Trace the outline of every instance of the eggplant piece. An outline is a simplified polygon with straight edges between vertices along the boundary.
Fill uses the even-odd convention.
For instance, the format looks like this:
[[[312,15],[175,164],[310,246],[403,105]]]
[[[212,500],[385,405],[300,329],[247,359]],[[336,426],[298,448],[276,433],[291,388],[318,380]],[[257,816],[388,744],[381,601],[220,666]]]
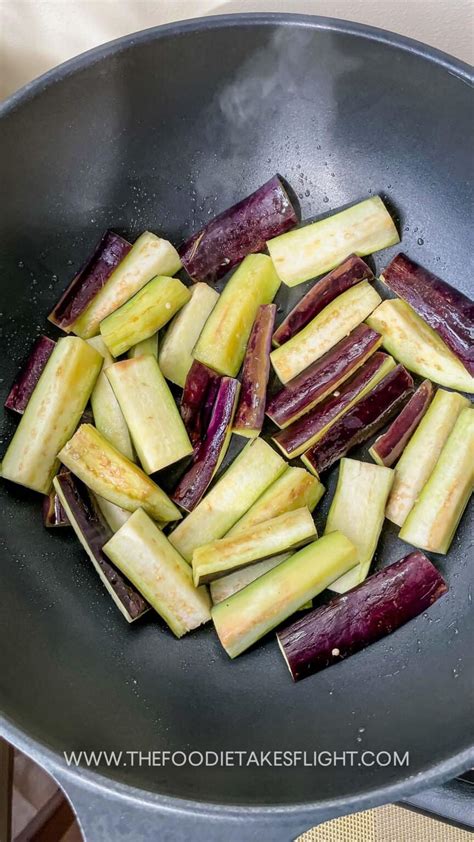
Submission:
[[[204,283],[197,283],[190,290],[191,297],[174,318],[167,329],[166,334],[160,349],[159,360],[160,367],[165,377],[180,387],[184,388],[187,376],[193,362],[192,351],[209,316],[218,301],[219,293]]]
[[[396,295],[405,300],[426,323],[438,333],[449,348],[458,358],[472,376],[474,376],[474,302],[461,292],[412,260],[401,252],[394,258],[381,275],[381,279]]]
[[[70,332],[75,322],[81,315],[100,291],[118,266],[133,247],[129,242],[114,232],[107,230],[84,266],[73,279],[48,317],[49,321],[65,331]]]
[[[106,522],[94,504],[94,501],[85,485],[68,472],[62,472],[54,480],[55,490],[67,514],[69,521],[105,587],[115,603],[127,621],[132,622],[144,614],[150,607],[146,600],[108,559],[103,551],[103,546],[112,537],[112,533]]]
[[[175,248],[167,241],[150,232],[144,232],[135,242],[130,250],[117,266],[85,309],[69,327],[71,331],[86,339],[98,334],[100,324],[106,317],[119,308],[153,278],[158,275],[169,276],[174,275],[182,265]]]
[[[85,424],[80,426],[73,436],[62,449],[58,455],[63,464],[83,482],[92,492],[125,509],[132,512],[141,507],[154,519],[160,522],[166,523],[182,518],[179,510],[164,492],[136,465],[125,457],[108,442],[102,434],[91,425]]]
[[[347,336],[342,339],[330,350],[291,381],[269,400],[266,411],[267,416],[280,428],[285,428],[310,410],[317,404],[333,392],[365,362],[375,352],[382,342],[382,337],[364,324],[360,324]]]
[[[215,580],[210,583],[210,592],[213,605],[217,605],[236,593],[261,576],[288,559],[293,553],[286,553],[254,563],[248,566]]]
[[[207,430],[218,389],[221,377],[209,368],[194,360],[186,379],[180,406],[181,416],[193,446],[197,445],[204,437]]]
[[[417,315],[415,311],[402,299],[391,299],[383,302],[371,315],[367,320],[368,325],[382,335],[384,348],[409,370],[440,385],[468,393],[474,393],[474,379],[460,361],[450,350],[437,333]]]
[[[325,490],[319,480],[304,469],[297,467],[287,467],[283,474],[279,476],[226,534],[226,538],[238,535],[257,525],[290,511],[303,507],[307,507],[311,513],[323,495]],[[211,593],[214,605],[234,593],[287,558],[289,554],[283,554],[272,564],[272,559],[254,564],[250,567],[227,575],[211,584]]]
[[[348,537],[356,547],[358,565],[330,585],[330,589],[339,593],[343,593],[356,586],[367,577],[376,549],[384,521],[386,504],[394,479],[394,471],[389,468],[346,458],[342,458],[340,463],[338,481],[334,497],[328,515],[324,534],[339,530]]]
[[[56,528],[70,526],[69,520],[63,506],[55,489],[53,488],[49,493],[43,497],[43,505],[42,509],[43,515],[43,525],[47,528]]]
[[[44,369],[55,347],[56,343],[48,337],[41,335],[35,341],[29,355],[16,377],[4,405],[4,407],[22,415]]]
[[[132,513],[123,508],[112,503],[99,495],[94,494],[93,497],[95,502],[103,517],[114,534],[128,520]]]
[[[250,335],[244,360],[242,376],[242,386],[239,404],[234,422],[233,432],[248,438],[254,438],[259,435],[262,429],[265,415],[266,396],[270,370],[270,360],[271,340],[276,312],[276,304],[267,304],[259,307]]]
[[[316,528],[310,512],[305,506],[285,513],[241,532],[237,535],[222,538],[200,547],[194,551],[192,560],[193,576],[195,587],[207,583],[272,556],[300,547],[317,538]]]
[[[386,518],[401,527],[419,496],[423,487],[432,473],[441,452],[462,410],[470,405],[469,400],[461,395],[439,389],[436,393],[431,404],[405,449],[396,467],[394,482],[386,510]]]
[[[375,387],[395,366],[394,359],[382,353],[377,352],[363,365],[358,369],[356,373],[323,401],[288,427],[275,434],[272,439],[288,460],[295,458],[316,444],[327,432],[334,423],[343,416],[359,401]]]
[[[96,427],[115,448],[132,461],[136,461],[135,454],[128,427],[117,399],[107,376],[106,371],[114,362],[101,336],[96,336],[86,341],[103,356],[103,365],[91,395],[91,402],[93,413],[93,422]],[[83,424],[88,422],[83,420]]]
[[[308,545],[274,568],[226,600],[213,607],[211,614],[218,637],[227,654],[232,658],[240,654],[296,611],[306,602],[324,590],[329,584],[356,564],[356,549],[349,539],[341,533],[333,532]]]
[[[338,596],[325,606],[317,608],[278,633],[277,638],[282,653],[294,681],[300,680],[340,661],[376,642],[425,611],[448,590],[447,584],[428,558],[422,552],[413,552],[376,573],[348,593]]]
[[[226,534],[226,537],[235,536],[261,523],[298,508],[307,507],[311,513],[323,495],[325,490],[323,485],[313,476],[303,468],[288,466],[280,476],[271,484],[248,510]]]
[[[275,331],[273,335],[273,344],[277,347],[284,344],[301,330],[333,300],[348,289],[363,280],[372,282],[374,278],[372,270],[361,258],[355,255],[350,255],[344,262],[318,281],[312,287],[290,312]]]
[[[385,433],[378,437],[369,450],[371,456],[377,464],[390,467],[397,461],[430,405],[433,395],[433,385],[429,380],[425,380],[418,388]]]
[[[302,459],[307,468],[318,475],[330,467],[355,446],[364,442],[389,421],[406,402],[413,390],[413,380],[402,365],[397,365],[371,390],[334,423],[312,448],[305,452]]]
[[[436,463],[432,473],[407,517],[399,534],[400,539],[427,551],[444,554],[448,552],[460,521],[474,488],[474,409],[466,408],[461,411]]]
[[[191,564],[193,553],[198,547],[224,536],[261,495],[286,469],[286,463],[263,439],[258,438],[249,441],[219,480],[197,506],[170,535],[169,539],[186,561]]]
[[[108,541],[103,547],[103,551],[120,570],[129,578],[157,612],[165,621],[177,638],[209,621],[210,617],[210,599],[206,588],[194,588],[191,569],[164,535],[143,510],[136,510],[128,520]]]
[[[38,381],[4,457],[2,465],[2,477],[44,494],[49,493],[53,478],[59,467],[58,452],[72,435],[87,404],[102,364],[102,358],[99,353],[78,337],[65,337],[58,341]]]
[[[196,447],[193,458],[193,464],[180,480],[172,496],[172,500],[182,508],[189,512],[193,510],[200,501],[223,460],[229,445],[232,432],[232,425],[239,394],[240,384],[237,379],[222,377],[213,410],[206,433],[200,444]]]
[[[112,356],[116,357],[121,355],[140,342],[152,336],[170,320],[175,314],[190,298],[191,292],[179,279],[165,276],[157,276],[150,281],[130,299],[103,320],[100,324],[100,333]]]
[[[200,335],[193,352],[194,358],[221,374],[235,377],[241,367],[250,333],[260,305],[272,303],[280,284],[271,260],[266,254],[252,254],[246,257],[227,283],[208,319]]]
[[[128,358],[136,358],[134,357],[150,354],[158,360],[158,355],[159,333],[157,332],[149,337],[139,342],[130,348],[127,354]]]
[[[123,413],[142,467],[147,474],[151,474],[180,460],[193,452],[193,448],[181,418],[173,396],[155,358],[149,354],[115,363],[106,369],[106,374]]]
[[[353,330],[380,304],[381,298],[373,287],[365,280],[348,289],[329,304],[301,331],[282,346],[273,350],[270,356],[272,365],[280,381],[285,384],[291,380],[333,348]]]
[[[267,240],[287,231],[298,222],[296,213],[279,177],[276,175],[253,193],[216,217],[184,243],[179,250],[180,256],[184,266],[191,278],[195,281],[215,282],[219,279],[249,254],[263,251]]]
[[[331,270],[352,253],[359,256],[364,256],[393,245],[399,242],[399,236],[393,221],[380,196],[374,196],[322,220],[306,225],[268,241],[267,247],[279,276],[286,285],[292,287]]]

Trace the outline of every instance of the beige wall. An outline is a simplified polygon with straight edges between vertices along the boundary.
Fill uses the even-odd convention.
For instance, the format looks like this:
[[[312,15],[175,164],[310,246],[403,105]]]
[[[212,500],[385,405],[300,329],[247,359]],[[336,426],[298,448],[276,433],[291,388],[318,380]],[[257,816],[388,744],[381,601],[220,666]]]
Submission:
[[[26,82],[58,63],[89,48],[124,34],[167,22],[201,15],[256,11],[291,11],[326,15],[370,24],[408,35],[444,50],[470,63],[474,59],[474,0],[105,0],[0,0],[0,98],[5,96]]]

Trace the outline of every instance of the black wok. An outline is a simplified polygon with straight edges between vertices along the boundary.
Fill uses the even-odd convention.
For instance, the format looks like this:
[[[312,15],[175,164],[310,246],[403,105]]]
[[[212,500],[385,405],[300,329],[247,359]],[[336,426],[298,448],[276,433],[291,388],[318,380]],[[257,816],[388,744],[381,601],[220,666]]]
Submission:
[[[152,616],[130,629],[113,606],[75,540],[65,531],[51,535],[41,527],[37,496],[11,484],[1,483],[0,705],[5,735],[55,774],[73,800],[89,840],[289,840],[312,824],[343,813],[399,799],[452,777],[471,764],[473,683],[469,522],[465,516],[448,558],[435,558],[451,589],[430,611],[374,647],[294,687],[272,637],[231,663],[208,627],[179,642]],[[448,56],[404,38],[354,24],[320,18],[274,15],[249,15],[188,21],[129,36],[74,59],[24,88],[3,106],[0,121],[2,181],[0,301],[2,389],[5,394],[21,359],[58,295],[105,228],[111,227],[132,238],[148,227],[178,242],[207,219],[279,172],[298,193],[304,219],[379,192],[399,219],[405,252],[468,292],[472,115],[469,68]],[[378,750],[410,752],[410,766],[259,768],[124,767],[66,768],[62,752],[69,749],[163,750]],[[407,550],[387,523],[378,553],[378,565],[398,559]],[[3,418],[3,440],[12,435],[13,420]],[[375,256],[377,269],[396,251]],[[331,493],[316,517],[321,526]]]

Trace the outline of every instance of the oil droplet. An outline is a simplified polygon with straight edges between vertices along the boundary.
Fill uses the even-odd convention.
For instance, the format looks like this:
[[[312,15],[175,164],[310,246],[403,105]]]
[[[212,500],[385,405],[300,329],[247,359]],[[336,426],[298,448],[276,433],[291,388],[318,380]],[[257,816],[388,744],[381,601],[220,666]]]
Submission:
[[[326,194],[323,198],[323,202],[326,203],[330,202],[329,201],[329,198]]]
[[[308,190],[305,190],[305,196],[309,197],[310,195],[310,190],[306,189]]]
[[[424,244],[424,240],[420,237],[417,241],[418,245],[422,246]]]
[[[21,259],[19,262],[18,260],[18,266],[19,268],[23,268],[24,267],[24,263]]]

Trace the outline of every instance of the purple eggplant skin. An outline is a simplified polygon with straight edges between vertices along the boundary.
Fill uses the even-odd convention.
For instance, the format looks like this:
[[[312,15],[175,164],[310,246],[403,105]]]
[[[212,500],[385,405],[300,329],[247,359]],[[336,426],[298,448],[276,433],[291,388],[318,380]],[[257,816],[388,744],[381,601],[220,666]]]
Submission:
[[[44,495],[43,500],[43,505],[42,509],[43,513],[43,525],[47,528],[54,528],[70,526],[70,523],[62,505],[56,492],[53,489],[48,495]]]
[[[17,375],[4,405],[8,409],[13,411],[19,414],[23,414],[34,389],[56,344],[53,340],[41,334],[35,341],[26,361]]]
[[[77,319],[104,285],[114,270],[132,248],[131,244],[119,235],[107,230],[84,266],[73,279],[48,317],[49,321],[68,333]]]
[[[267,416],[279,427],[284,428],[311,409],[328,395],[357,370],[382,343],[382,337],[366,325],[362,324],[339,342],[328,352],[298,375],[269,400],[266,411]]]
[[[150,608],[149,604],[122,573],[114,566],[103,552],[102,548],[113,535],[112,531],[93,501],[86,486],[67,470],[59,473],[57,478],[68,505],[88,546],[90,551],[119,600],[125,608],[131,620],[136,619]]]
[[[286,232],[298,222],[295,210],[279,177],[276,175],[253,193],[216,217],[184,243],[178,251],[183,264],[187,272],[194,281],[215,282],[241,261],[248,254],[264,251],[267,240]]]
[[[397,461],[427,410],[434,395],[434,387],[430,380],[425,380],[418,388],[385,433],[378,437],[370,449],[371,455],[381,464],[386,467],[390,467]]]
[[[439,334],[446,344],[459,359],[472,376],[474,376],[474,303],[468,297],[409,258],[401,252],[391,262],[382,273],[381,279],[393,292],[408,303],[426,323]]]
[[[221,378],[216,372],[199,362],[194,360],[188,373],[182,395],[180,406],[180,413],[192,444],[196,447],[202,441],[208,426]]]
[[[280,346],[290,339],[310,322],[327,305],[346,290],[363,280],[374,281],[374,276],[372,271],[362,258],[351,254],[343,263],[317,282],[289,313],[273,334],[273,345]]]
[[[375,352],[359,369],[332,394],[306,414],[297,419],[294,423],[272,436],[273,440],[288,458],[293,458],[293,454],[303,445],[335,419],[364,388],[385,362],[387,355],[382,352]]]
[[[270,356],[272,337],[276,312],[276,304],[260,305],[250,336],[243,365],[240,398],[233,426],[234,432],[252,437],[257,436],[262,429],[265,415],[266,395],[270,371]]]
[[[329,468],[355,446],[364,442],[388,422],[406,402],[410,397],[414,387],[413,378],[400,363],[382,379],[377,385],[330,427],[318,442],[303,455],[304,463],[318,475]]]
[[[421,551],[415,551],[374,574],[353,589],[340,595],[324,606],[317,608],[278,633],[277,638],[291,674],[295,682],[334,664],[363,649],[386,636],[425,611],[444,594],[448,591],[448,585],[429,559]]]
[[[174,502],[186,511],[192,511],[201,500],[211,481],[222,457],[222,452],[230,437],[229,433],[232,424],[240,387],[239,381],[234,378],[225,376],[221,378],[216,398],[205,436],[193,453],[193,463],[188,471],[183,476],[171,497]]]

